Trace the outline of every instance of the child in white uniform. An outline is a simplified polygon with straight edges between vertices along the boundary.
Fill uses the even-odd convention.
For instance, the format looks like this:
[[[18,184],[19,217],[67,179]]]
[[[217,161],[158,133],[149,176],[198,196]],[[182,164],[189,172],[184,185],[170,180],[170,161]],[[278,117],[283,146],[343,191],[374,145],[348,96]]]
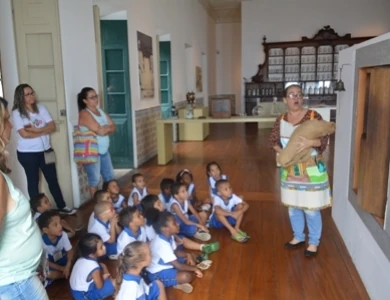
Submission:
[[[103,190],[100,190],[96,191],[93,197],[93,201],[95,205],[96,204],[100,202],[105,201],[112,202],[109,192],[106,191],[102,189]],[[87,229],[88,228],[91,226],[94,221],[95,215],[94,211],[93,210],[89,218],[88,225]]]
[[[161,192],[158,196],[161,201],[164,205],[165,209],[167,208],[172,198],[171,189],[175,181],[173,179],[169,178],[163,178],[160,183],[160,188]]]
[[[121,208],[127,207],[127,203],[124,196],[120,194],[120,189],[117,180],[114,179],[104,183],[102,189],[108,192],[109,194],[116,212],[118,213],[123,209]]]
[[[141,209],[141,205],[140,204],[143,198],[148,194],[143,174],[137,173],[132,176],[133,189],[130,194],[128,200],[128,206],[135,206],[139,209]]]
[[[98,262],[98,257],[103,257],[106,253],[105,247],[101,238],[97,234],[89,233],[79,240],[78,247],[81,257],[76,262],[74,266],[69,280],[73,299],[78,300],[83,300],[87,299],[92,300],[96,300],[105,299],[111,296],[115,293],[115,279],[112,279],[110,274],[106,265]]]
[[[119,214],[119,224],[122,226],[123,230],[118,237],[117,242],[117,253],[121,254],[126,246],[131,243],[137,241],[146,242],[147,238],[144,226],[145,222],[143,215],[140,212],[135,206],[131,207],[127,207],[122,210]]]
[[[175,183],[172,187],[172,193],[173,197],[170,202],[167,210],[175,215],[176,219],[180,226],[180,234],[189,237],[194,237],[203,241],[207,241],[212,237],[208,234],[208,230],[205,226],[207,219],[207,215],[203,212],[198,213],[188,201],[188,194],[187,189],[185,184],[181,183]],[[192,215],[188,216],[188,211],[192,211]]]
[[[210,189],[211,198],[212,198],[217,195],[217,190],[215,185],[217,181],[222,179],[227,180],[227,175],[222,174],[222,170],[220,166],[217,162],[213,161],[213,162],[208,163],[206,167],[206,172],[208,177],[208,181]]]
[[[167,299],[164,286],[161,282],[157,280],[147,284],[140,275],[143,269],[149,265],[151,261],[151,253],[148,244],[140,241],[135,241],[134,243],[128,244],[118,258],[118,271],[117,282],[119,291],[116,297],[116,300],[137,300],[141,299],[154,300],[165,300]]]
[[[210,227],[218,228],[222,228],[224,227],[230,231],[232,239],[233,239],[239,242],[246,242],[249,237],[245,232],[240,229],[241,224],[244,214],[249,207],[247,203],[233,193],[230,184],[227,180],[222,179],[216,182],[216,187],[218,195],[214,196],[213,211],[209,223]]]
[[[95,216],[92,223],[88,228],[88,233],[94,233],[99,235],[103,241],[106,248],[106,251],[109,258],[116,258],[114,257],[117,253],[117,235],[121,232],[121,228],[118,224],[118,217],[115,211],[111,202],[106,201],[102,201],[95,205],[94,210]]]
[[[161,212],[153,226],[157,234],[156,238],[152,240],[150,247],[152,254],[152,260],[150,264],[147,268],[150,280],[159,280],[167,287],[173,286],[187,293],[191,293],[194,288],[189,284],[193,279],[194,272],[198,278],[203,277],[203,273],[195,266],[191,255],[177,249],[174,239],[174,235],[179,233],[179,227],[173,215],[168,212]]]
[[[49,285],[53,280],[64,278],[68,278],[73,256],[73,251],[68,236],[63,230],[61,223],[60,215],[56,212],[52,211],[46,211],[39,217],[38,222],[39,227],[43,233],[42,237],[43,241],[43,248],[47,256],[49,271],[46,277],[45,286]]]

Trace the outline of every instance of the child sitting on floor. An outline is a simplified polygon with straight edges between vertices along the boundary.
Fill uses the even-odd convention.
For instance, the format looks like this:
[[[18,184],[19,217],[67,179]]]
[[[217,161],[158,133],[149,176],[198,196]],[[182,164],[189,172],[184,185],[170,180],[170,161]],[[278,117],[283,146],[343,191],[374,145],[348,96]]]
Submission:
[[[193,279],[193,274],[200,278],[203,278],[203,272],[195,266],[195,262],[190,254],[187,254],[180,250],[176,249],[176,244],[174,240],[174,235],[179,233],[179,227],[174,216],[168,212],[161,212],[158,216],[156,221],[153,226],[157,234],[156,238],[152,240],[150,247],[152,254],[152,260],[150,264],[147,268],[150,280],[159,280],[163,283],[165,287],[174,287],[181,290],[186,293],[191,293],[193,289],[192,285],[190,283]]]
[[[162,203],[156,195],[150,194],[146,196],[142,202],[142,210],[146,220],[145,228],[147,239],[148,241],[152,241],[157,235],[153,227],[153,224],[156,220],[160,212],[166,211]],[[201,244],[194,241],[184,236],[174,235],[176,244],[177,244],[178,248],[184,247],[185,249],[198,251],[202,251],[204,253],[197,257],[197,262],[208,260],[208,255],[219,250],[220,245],[219,242],[215,242],[207,244]]]
[[[118,258],[118,267],[117,284],[119,291],[116,297],[116,300],[135,300],[139,299],[158,300],[165,300],[167,299],[164,286],[160,280],[153,281],[149,284],[146,284],[144,280],[140,275],[143,269],[151,263],[151,252],[148,244],[140,241],[135,241],[134,243],[128,244]]]
[[[128,200],[128,206],[135,206],[139,208],[140,209],[141,208],[140,204],[142,199],[148,194],[143,174],[137,173],[132,176],[133,189],[130,194]]]
[[[160,188],[161,192],[158,196],[165,208],[167,208],[172,198],[171,189],[175,181],[173,179],[169,178],[163,178],[160,183]]]
[[[108,192],[109,194],[116,212],[118,213],[120,212],[122,208],[127,207],[127,203],[124,196],[120,194],[120,189],[117,180],[114,179],[104,183],[102,189]]]
[[[92,222],[88,228],[88,233],[94,233],[99,235],[103,241],[106,248],[107,255],[111,259],[116,259],[117,249],[117,235],[122,231],[118,224],[118,216],[115,211],[111,202],[103,201],[95,204],[94,209],[95,216]]]
[[[110,279],[111,276],[106,265],[98,262],[98,258],[105,256],[106,252],[103,242],[99,235],[93,233],[89,233],[80,239],[78,246],[79,253],[81,257],[77,260],[74,266],[69,280],[73,299],[78,300],[83,300],[87,299],[92,300],[96,300],[105,299],[115,294],[115,279]]]
[[[103,190],[100,190],[96,191],[93,197],[93,203],[96,204],[103,201],[111,202],[112,200],[108,191],[101,189]],[[95,214],[93,210],[89,218],[88,224],[88,228],[89,228],[94,220],[95,216]]]
[[[203,241],[208,241],[211,237],[208,230],[205,226],[207,219],[207,215],[203,212],[198,213],[187,199],[188,199],[188,194],[186,185],[182,183],[176,183],[172,185],[172,193],[173,197],[168,206],[168,211],[175,215],[176,219],[180,226],[180,233],[188,237],[194,237]],[[188,215],[188,211],[192,212],[191,216]]]
[[[210,193],[211,197],[212,198],[217,195],[216,182],[219,180],[223,179],[228,180],[227,175],[222,174],[222,170],[220,166],[217,162],[213,161],[213,162],[208,163],[206,167],[206,172],[210,189]]]
[[[200,201],[198,198],[197,200],[195,186],[192,173],[187,169],[183,169],[177,174],[176,178],[176,182],[184,183],[187,187],[187,189],[189,197],[188,199],[192,205],[198,212],[205,211],[210,211],[211,207],[211,203],[209,199],[203,200],[205,201]]]
[[[137,208],[135,206],[129,207],[123,209],[119,214],[119,224],[122,226],[123,230],[118,237],[117,242],[117,253],[121,254],[126,246],[131,243],[135,241],[139,241],[146,242],[147,240],[145,229],[144,227],[145,221],[143,216]]]
[[[73,251],[68,236],[63,230],[59,213],[52,211],[47,211],[42,213],[38,219],[38,225],[42,232],[43,246],[48,262],[49,271],[46,275],[46,279],[45,286],[49,285],[54,280],[64,278],[68,278],[70,271],[73,255]]]
[[[42,213],[47,211],[52,210],[52,204],[51,202],[44,193],[41,193],[30,199],[30,205],[32,210],[34,214],[34,220],[38,219]],[[78,226],[74,229],[66,220],[62,219],[61,220],[61,224],[63,228],[66,232],[68,236],[68,238],[72,238],[75,234],[76,231],[80,231],[83,227],[82,226]]]
[[[217,181],[216,186],[217,191],[217,195],[214,197],[213,210],[209,223],[210,227],[219,228],[225,227],[230,231],[232,239],[233,239],[239,242],[246,242],[249,237],[245,232],[240,229],[240,226],[243,219],[244,214],[249,208],[248,204],[236,195],[233,192],[229,182],[226,180],[222,179]]]

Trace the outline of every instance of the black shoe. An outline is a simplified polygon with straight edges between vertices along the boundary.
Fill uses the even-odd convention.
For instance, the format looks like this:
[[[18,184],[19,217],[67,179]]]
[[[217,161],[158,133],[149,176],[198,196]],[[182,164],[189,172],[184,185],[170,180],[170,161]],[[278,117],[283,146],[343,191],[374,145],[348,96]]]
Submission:
[[[318,248],[317,251],[313,252],[314,251],[310,251],[306,249],[304,252],[305,257],[310,257],[308,258],[313,257],[315,257],[317,255],[318,251]]]
[[[295,249],[305,244],[305,241],[302,241],[295,244],[291,244],[290,242],[285,243],[284,246],[285,249]]]
[[[75,209],[71,209],[65,206],[64,208],[58,210],[60,214],[71,215],[75,214],[78,211]]]

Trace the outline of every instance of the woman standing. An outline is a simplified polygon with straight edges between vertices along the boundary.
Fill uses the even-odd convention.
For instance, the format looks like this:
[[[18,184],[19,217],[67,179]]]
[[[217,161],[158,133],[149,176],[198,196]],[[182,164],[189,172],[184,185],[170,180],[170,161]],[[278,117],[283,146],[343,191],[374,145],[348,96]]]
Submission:
[[[6,174],[10,172],[6,165],[6,156],[5,147],[9,143],[12,126],[10,122],[10,116],[7,108],[8,102],[0,96],[0,207],[0,299],[20,299],[43,300],[49,299],[43,286],[36,273],[37,268],[40,262],[42,251],[42,242],[39,230],[32,216],[28,199],[14,186],[11,180]]]
[[[95,193],[100,180],[100,176],[101,174],[105,183],[113,179],[114,179],[114,172],[111,160],[110,153],[108,152],[109,146],[109,135],[115,132],[116,126],[110,117],[103,110],[98,107],[99,102],[98,100],[98,96],[94,89],[89,87],[84,87],[78,95],[79,122],[80,130],[83,131],[92,131],[97,134],[97,138],[99,157],[96,163],[83,165],[87,174],[89,187],[91,196],[92,198]]]
[[[34,90],[27,84],[20,84],[15,90],[13,111],[12,112],[12,117],[15,129],[18,133],[17,154],[18,160],[24,169],[26,174],[27,179],[29,196],[32,198],[39,194],[39,170],[41,170],[48,184],[49,189],[55,201],[60,212],[64,214],[74,214],[76,210],[68,208],[65,203],[63,197],[58,181],[55,162],[45,161],[45,154],[52,152],[50,141],[50,133],[55,131],[55,124],[46,108],[42,105],[37,103]]]
[[[289,207],[289,216],[294,236],[293,239],[285,244],[285,248],[289,249],[293,249],[305,244],[305,216],[309,234],[309,245],[305,252],[305,256],[310,257],[315,256],[317,253],[322,231],[322,219],[320,210],[327,207],[331,206],[331,199],[329,183],[326,168],[321,155],[326,148],[328,141],[328,135],[319,139],[308,140],[301,136],[297,151],[301,152],[313,147],[312,155],[307,161],[281,169],[281,196],[283,204]],[[284,90],[284,102],[287,104],[288,112],[280,116],[276,120],[270,136],[270,146],[279,154],[286,146],[292,134],[297,127],[304,122],[311,119],[315,119],[322,120],[321,115],[314,111],[303,108],[303,95],[300,85],[291,85]],[[315,177],[310,175],[315,173]]]

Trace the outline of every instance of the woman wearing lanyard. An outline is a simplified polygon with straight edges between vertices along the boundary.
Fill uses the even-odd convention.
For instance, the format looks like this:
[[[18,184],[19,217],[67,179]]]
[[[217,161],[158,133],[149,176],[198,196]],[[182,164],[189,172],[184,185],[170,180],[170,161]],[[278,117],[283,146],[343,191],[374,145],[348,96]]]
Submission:
[[[49,154],[53,151],[50,142],[50,134],[55,131],[55,124],[46,108],[42,105],[37,103],[33,88],[27,84],[20,84],[15,90],[13,111],[12,112],[13,125],[18,133],[17,154],[18,160],[24,169],[26,174],[28,186],[28,191],[30,198],[39,194],[39,170],[41,170],[48,184],[49,189],[61,214],[74,214],[76,210],[68,208],[65,203],[63,197],[58,181],[56,167],[54,161],[48,161]]]
[[[109,135],[115,132],[116,126],[108,114],[105,113],[99,106],[98,96],[95,90],[89,87],[84,87],[78,95],[79,122],[80,130],[83,131],[92,131],[96,133],[98,146],[99,157],[96,163],[83,165],[87,174],[90,193],[92,198],[97,190],[98,185],[100,181],[100,175],[103,177],[104,183],[114,179],[114,172],[111,160],[110,153],[108,152],[109,146]]]

